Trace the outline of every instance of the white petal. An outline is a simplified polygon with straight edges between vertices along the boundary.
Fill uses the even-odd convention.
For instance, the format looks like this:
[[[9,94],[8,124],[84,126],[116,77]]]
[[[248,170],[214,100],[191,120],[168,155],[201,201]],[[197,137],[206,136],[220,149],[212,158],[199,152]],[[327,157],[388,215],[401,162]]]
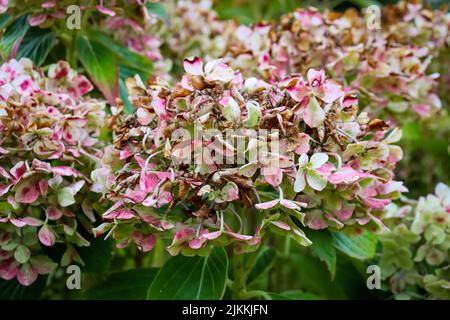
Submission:
[[[327,162],[329,158],[327,154],[323,153],[317,153],[313,154],[310,161],[313,169],[317,169],[318,168]]]
[[[317,191],[322,191],[326,186],[328,181],[327,180],[326,176],[323,175],[319,172],[315,170],[308,170],[306,174],[306,179],[308,183],[309,186],[313,189]]]
[[[309,158],[307,154],[302,154],[299,158],[298,163],[299,161],[299,168],[305,167],[307,165]]]
[[[315,96],[311,97],[309,102],[307,106],[304,111],[303,116],[305,122],[309,127],[313,128],[318,127],[322,125],[326,117],[325,111],[322,108],[319,104]]]
[[[234,71],[227,65],[223,63],[219,60],[215,60],[215,61],[208,62],[205,67],[206,79],[210,81],[217,81],[228,82],[234,79]]]
[[[306,185],[304,174],[304,170],[303,169],[299,169],[297,173],[294,185],[294,190],[295,192],[299,192],[303,191]]]

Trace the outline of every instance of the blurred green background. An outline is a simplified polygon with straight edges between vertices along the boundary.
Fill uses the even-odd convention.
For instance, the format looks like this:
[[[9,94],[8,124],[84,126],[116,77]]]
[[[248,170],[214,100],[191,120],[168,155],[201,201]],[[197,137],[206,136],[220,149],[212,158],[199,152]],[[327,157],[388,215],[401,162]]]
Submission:
[[[220,18],[225,19],[235,19],[242,23],[249,24],[264,20],[269,20],[278,18],[283,14],[292,11],[296,8],[301,7],[313,6],[322,9],[327,8],[331,10],[341,11],[350,7],[363,8],[372,5],[384,5],[399,2],[395,0],[324,0],[320,1],[316,0],[214,0],[214,9],[219,13]],[[448,0],[425,0],[424,2],[430,3],[435,8],[439,8],[440,6],[449,2]]]

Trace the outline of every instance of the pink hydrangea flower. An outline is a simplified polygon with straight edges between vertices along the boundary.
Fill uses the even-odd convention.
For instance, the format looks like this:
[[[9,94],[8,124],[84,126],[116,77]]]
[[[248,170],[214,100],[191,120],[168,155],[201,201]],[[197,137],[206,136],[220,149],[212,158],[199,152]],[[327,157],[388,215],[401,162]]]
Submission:
[[[115,142],[118,166],[105,165],[95,181],[104,184],[97,186],[114,204],[103,216],[105,222],[95,233],[99,235],[107,231],[124,247],[135,239],[138,246],[141,235],[133,236],[134,231],[151,229],[151,234],[160,239],[172,238],[172,243],[166,246],[170,254],[203,254],[216,245],[235,244],[239,250],[250,251],[255,250],[264,234],[273,227],[305,245],[311,244],[298,222],[312,229],[339,228],[380,230],[384,226],[380,218],[384,207],[406,190],[393,181],[395,164],[401,157],[401,150],[393,144],[400,138],[399,131],[393,130],[386,134],[386,128],[374,129],[368,126],[367,114],[358,115],[358,99],[331,79],[325,79],[324,71],[312,69],[308,72],[308,82],[300,85],[301,77],[293,76],[278,82],[267,82],[261,79],[244,77],[221,60],[214,60],[204,64],[200,58],[193,57],[182,61],[186,72],[178,83],[170,86],[155,81],[147,86],[137,77],[126,82],[137,111],[130,118],[118,117]],[[243,225],[250,215],[261,216],[262,221],[254,227],[254,234],[242,234]],[[232,137],[243,140],[243,149],[239,150],[224,133],[234,129]],[[310,117],[303,103],[304,99],[312,101],[315,114]],[[259,129],[276,129],[269,137],[262,138],[257,134]],[[240,155],[245,159],[244,164],[234,162]],[[278,143],[278,150],[272,149],[269,141]],[[169,213],[178,209],[181,215],[174,217]],[[329,133],[325,139],[321,134],[321,129]],[[317,111],[323,115],[318,122]],[[238,223],[232,228],[231,219]],[[278,197],[274,196],[273,190],[278,191]]]
[[[47,75],[35,67],[29,59],[16,60],[14,59],[0,66],[0,88],[2,104],[0,108],[0,128],[2,156],[0,160],[0,199],[8,205],[0,213],[0,256],[5,257],[1,259],[0,277],[8,281],[15,277],[23,285],[31,285],[39,274],[49,274],[58,265],[42,254],[42,247],[52,247],[58,242],[66,245],[68,253],[65,257],[78,257],[75,247],[90,245],[77,229],[77,225],[82,224],[88,233],[96,219],[92,203],[98,202],[100,195],[90,191],[89,183],[90,170],[100,166],[100,159],[104,145],[99,139],[99,127],[103,126],[105,117],[105,102],[84,96],[92,89],[91,83],[83,76],[78,74],[62,61],[49,66]],[[77,263],[83,262],[78,258]]]

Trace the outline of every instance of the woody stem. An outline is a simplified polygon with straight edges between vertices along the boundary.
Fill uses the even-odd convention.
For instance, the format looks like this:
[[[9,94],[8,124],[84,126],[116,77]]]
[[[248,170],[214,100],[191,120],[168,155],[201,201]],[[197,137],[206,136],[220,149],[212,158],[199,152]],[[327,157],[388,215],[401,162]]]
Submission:
[[[246,287],[246,275],[244,262],[244,258],[243,254],[236,253],[234,250],[232,259],[233,275],[233,279],[234,277],[232,288],[232,299],[237,300],[243,299],[243,295],[245,291]]]

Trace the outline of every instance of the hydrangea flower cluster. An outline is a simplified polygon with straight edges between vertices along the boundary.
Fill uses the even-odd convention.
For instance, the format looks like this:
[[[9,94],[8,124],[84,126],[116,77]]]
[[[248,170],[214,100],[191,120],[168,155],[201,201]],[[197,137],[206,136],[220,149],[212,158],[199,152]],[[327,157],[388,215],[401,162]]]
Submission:
[[[293,73],[305,74],[309,68],[325,68],[334,78],[346,83],[360,94],[361,109],[373,116],[396,122],[404,122],[426,117],[441,112],[441,101],[436,93],[439,77],[439,73],[430,73],[430,64],[438,56],[440,49],[449,45],[450,18],[444,11],[432,10],[415,1],[402,1],[396,5],[383,8],[381,29],[375,25],[369,25],[369,18],[351,9],[342,14],[326,11],[322,13],[313,8],[299,9],[281,17],[280,21],[269,23],[258,23],[251,27],[228,20],[219,20],[217,13],[213,10],[211,1],[190,1],[168,2],[164,4],[170,19],[166,21],[146,10],[145,1],[129,4],[135,9],[123,12],[117,9],[116,3],[112,2],[98,8],[106,18],[101,24],[114,31],[113,36],[132,50],[146,56],[155,63],[154,76],[169,82],[173,79],[171,75],[172,63],[170,59],[163,59],[162,51],[175,62],[183,57],[192,55],[201,56],[208,60],[223,57],[223,61],[247,76],[256,76],[277,81]],[[136,16],[129,12],[140,12]],[[398,37],[406,32],[407,36]]]
[[[140,54],[152,61],[154,70],[151,74],[160,78],[160,79],[169,80],[171,79],[169,72],[172,66],[171,60],[163,57],[161,50],[164,43],[164,35],[169,33],[167,23],[169,22],[164,20],[159,16],[150,12],[146,8],[145,3],[148,1],[135,1],[127,3],[128,10],[122,12],[122,10],[110,11],[113,12],[100,22],[102,29],[107,31],[124,46],[135,52]],[[107,6],[114,9],[114,3],[107,2]]]
[[[436,93],[439,73],[429,73],[429,66],[441,49],[449,45],[449,15],[442,11],[428,9],[419,2],[403,1],[396,5],[383,8],[381,30],[369,25],[366,17],[351,9],[342,14],[326,11],[322,13],[313,8],[299,9],[282,17],[279,21],[272,23],[258,23],[251,27],[228,20],[219,20],[210,1],[183,1],[176,3],[165,3],[170,23],[161,20],[142,8],[143,24],[130,17],[115,15],[109,18],[107,24],[109,28],[122,30],[114,35],[133,50],[147,56],[155,62],[155,75],[166,80],[172,79],[168,73],[172,63],[162,59],[161,50],[166,50],[175,61],[184,56],[197,55],[209,60],[223,57],[223,61],[247,76],[261,76],[268,80],[279,80],[293,73],[305,74],[309,68],[325,68],[335,78],[347,83],[362,95],[361,106],[373,116],[382,116],[394,121],[405,121],[413,118],[430,116],[441,109],[441,103]],[[406,32],[407,37],[397,36]]]
[[[427,74],[429,64],[442,48],[449,44],[450,16],[443,11],[434,11],[423,8],[421,4],[411,4],[407,2],[401,2],[397,6],[389,7],[382,14],[392,17],[377,29],[368,25],[367,19],[353,10],[349,10],[342,14],[331,12],[322,13],[313,8],[309,9],[299,9],[282,17],[279,23],[271,24],[257,24],[252,27],[238,26],[229,40],[228,51],[225,55],[232,57],[233,66],[252,74],[258,72],[268,79],[281,79],[293,72],[304,73],[308,69],[325,67],[335,78],[346,82],[362,96],[361,100],[362,108],[375,116],[391,117],[395,121],[404,121],[413,118],[428,116],[441,109],[441,102],[436,94],[438,74]],[[410,41],[398,37],[403,29],[407,29],[408,37],[417,37],[422,40]],[[393,20],[394,11],[397,20]]]
[[[103,160],[104,167],[97,171],[104,183],[103,194],[115,203],[102,217],[106,221],[95,230],[97,235],[107,233],[115,238],[121,248],[133,242],[143,251],[151,251],[157,239],[173,239],[167,250],[172,254],[201,254],[210,249],[209,244],[224,245],[234,242],[238,251],[255,250],[268,227],[291,236],[305,246],[311,243],[302,230],[303,226],[313,229],[344,228],[359,234],[365,228],[375,231],[385,228],[380,218],[384,207],[406,190],[402,183],[394,180],[393,169],[402,156],[402,150],[393,144],[400,138],[402,132],[377,119],[369,119],[366,113],[358,113],[358,99],[338,82],[326,78],[323,70],[309,69],[305,78],[295,75],[273,83],[251,77],[246,79],[219,59],[204,63],[199,57],[184,59],[185,75],[173,88],[150,81],[147,86],[137,77],[127,81],[130,97],[137,110],[134,115],[118,118],[115,131],[115,150],[109,149]]]
[[[214,11],[212,1],[208,0],[197,1],[185,0],[174,2],[169,2],[167,6],[167,10],[170,16],[169,34],[172,35],[166,39],[167,45],[171,52],[175,53],[175,59],[181,59],[187,56],[200,56],[207,60],[220,57],[224,54],[230,37],[238,25],[236,22],[229,20],[220,20],[218,14]]]
[[[94,212],[99,209],[98,198],[94,192],[97,186],[91,182],[90,173],[96,166],[102,154],[103,144],[98,138],[105,116],[105,102],[84,97],[93,87],[87,79],[70,68],[68,64],[62,61],[49,66],[47,75],[35,67],[29,59],[23,58],[18,61],[14,59],[0,66],[0,278],[7,280],[16,278],[23,285],[29,285],[34,282],[39,274],[48,274],[58,265],[47,256],[44,249],[53,247],[57,243],[65,243],[66,249],[61,261],[62,266],[75,262],[83,263],[75,248],[90,245],[85,235],[90,233],[96,219]]]
[[[112,35],[128,48],[147,57],[154,62],[154,70],[151,75],[158,77],[160,81],[169,81],[173,80],[170,73],[173,63],[172,59],[176,62],[183,57],[196,55],[209,59],[220,56],[225,52],[228,40],[237,25],[234,21],[221,21],[212,7],[212,1],[199,1],[185,0],[181,1],[170,1],[164,2],[164,7],[169,18],[165,19],[146,9],[145,1],[134,3],[135,9],[130,12],[139,12],[139,15],[127,14],[129,11],[112,15],[103,22],[107,30],[113,30]],[[108,3],[109,8],[114,6]],[[161,51],[165,52],[164,58]]]
[[[440,182],[435,189],[435,193],[422,197],[417,201],[400,207],[392,204],[388,207],[386,218],[394,220],[392,231],[381,236],[382,252],[379,263],[383,278],[387,280],[391,290],[397,298],[419,298],[450,299],[450,262],[449,258],[450,240],[450,188],[446,185]],[[401,223],[395,223],[399,218]]]

